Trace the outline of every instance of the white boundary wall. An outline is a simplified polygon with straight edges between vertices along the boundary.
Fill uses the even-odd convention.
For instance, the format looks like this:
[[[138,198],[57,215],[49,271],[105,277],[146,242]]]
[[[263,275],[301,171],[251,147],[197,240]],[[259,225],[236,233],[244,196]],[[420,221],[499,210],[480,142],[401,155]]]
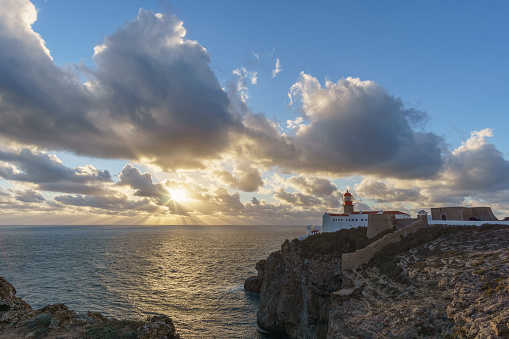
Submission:
[[[505,225],[509,225],[509,221],[474,221],[452,220],[428,220],[428,224],[431,226],[432,225],[447,225],[452,226],[456,225],[465,226],[480,226],[486,224],[494,224]]]

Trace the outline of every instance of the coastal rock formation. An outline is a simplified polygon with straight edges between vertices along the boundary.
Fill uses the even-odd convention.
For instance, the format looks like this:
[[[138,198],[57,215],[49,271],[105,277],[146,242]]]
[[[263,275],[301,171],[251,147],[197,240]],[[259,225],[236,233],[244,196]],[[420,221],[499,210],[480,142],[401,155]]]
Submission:
[[[260,303],[257,315],[258,325],[264,330],[271,332],[289,335],[294,338],[323,338],[327,335],[330,307],[330,293],[342,287],[341,253],[352,252],[369,244],[364,227],[332,233],[325,233],[311,236],[303,241],[295,240],[285,242],[282,246],[281,250],[273,253],[267,259],[263,272],[263,282],[260,295]]]
[[[509,338],[509,227],[491,225],[479,227],[453,227],[435,226],[423,229],[380,251],[369,263],[354,270],[341,271],[341,253],[352,252],[368,244],[353,229],[335,233],[337,243],[331,245],[328,238],[321,239],[318,235],[309,237],[303,241],[284,242],[281,251],[270,254],[264,271],[258,322],[261,328],[272,332],[288,334],[291,338],[437,338]]]
[[[244,289],[247,291],[255,293],[260,293],[263,282],[263,276],[266,262],[267,261],[263,259],[259,261],[258,261],[256,265],[256,270],[258,271],[258,275],[257,276],[253,276],[246,279],[244,285]]]
[[[150,317],[145,321],[109,319],[96,312],[91,312],[81,315],[69,309],[63,304],[48,305],[38,310],[34,310],[31,306],[20,298],[16,297],[16,290],[8,281],[0,276],[0,332],[2,338],[41,338],[45,337],[54,338],[124,338],[159,339],[163,338],[174,339],[181,338],[176,332],[171,318],[164,315]]]
[[[14,287],[2,277],[0,277],[0,323],[16,323],[25,318],[33,315],[34,311],[30,305],[21,299],[15,296],[16,292]]]
[[[421,242],[418,237],[423,237],[424,230],[414,238],[401,243],[399,248],[389,248],[379,254],[372,264],[359,270],[345,272],[345,277],[352,290],[332,294],[333,305],[330,317],[329,338],[354,336],[367,337],[387,337],[391,338],[414,337],[483,338],[509,337],[509,231],[508,227],[484,226],[482,227],[457,227],[452,229],[442,228],[443,234],[436,228],[437,238],[415,247],[408,244]]]

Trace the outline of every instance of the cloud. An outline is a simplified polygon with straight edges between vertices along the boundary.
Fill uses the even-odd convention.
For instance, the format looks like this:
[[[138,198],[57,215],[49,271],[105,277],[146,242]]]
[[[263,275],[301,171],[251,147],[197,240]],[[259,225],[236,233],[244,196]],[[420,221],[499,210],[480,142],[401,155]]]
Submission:
[[[494,135],[491,129],[486,129],[472,132],[470,138],[462,142],[462,145],[455,149],[444,157],[444,164],[439,172],[434,177],[427,179],[383,179],[371,177],[366,177],[354,187],[358,195],[363,198],[372,200],[378,203],[395,206],[405,204],[409,205],[416,210],[429,207],[471,205],[473,203],[483,206],[489,206],[493,204],[499,211],[508,211],[502,206],[507,203],[507,198],[509,190],[509,161],[505,160],[502,154],[494,145],[487,142],[486,138]]]
[[[0,151],[0,177],[7,180],[25,183],[34,184],[37,189],[47,191],[90,194],[93,193],[100,193],[104,191],[103,186],[106,183],[112,182],[110,173],[108,171],[98,170],[92,166],[88,165],[81,167],[70,168],[63,165],[61,161],[54,155],[50,155],[43,152],[35,153],[27,148],[16,152]]]
[[[154,204],[154,202],[148,199],[145,199],[137,201],[132,201],[129,197],[124,194],[117,194],[115,195],[59,195],[54,197],[54,200],[66,206],[82,207],[88,207],[101,210],[102,211],[95,211],[97,213],[104,213],[116,215],[132,215],[138,212],[157,213],[163,213],[165,212],[163,208]],[[95,210],[88,210],[89,213],[94,211]]]
[[[129,186],[136,191],[134,193],[135,196],[144,197],[161,198],[166,197],[165,201],[169,198],[170,194],[161,184],[154,184],[152,180],[152,175],[147,172],[142,174],[140,171],[131,164],[126,164],[119,175],[119,179],[117,185],[124,186]]]
[[[233,72],[237,79],[236,89],[240,96],[242,102],[247,103],[249,98],[248,89],[248,79],[251,85],[256,85],[258,80],[257,72],[251,71],[253,72],[248,71],[243,67],[236,69]]]
[[[305,192],[305,193],[323,197],[324,196],[330,196],[334,194],[337,190],[337,186],[328,179],[313,177],[292,176],[286,181],[295,188],[297,188]]]
[[[487,143],[485,138],[493,136],[492,129],[485,129],[481,131],[474,131],[469,139],[462,143],[462,145],[453,151],[451,155],[447,158],[445,169],[442,174],[442,179],[448,181],[448,186],[455,190],[472,193],[477,192],[492,192],[509,189],[509,161],[505,160],[502,153],[492,144]]]
[[[283,69],[280,64],[280,59],[277,58],[276,61],[274,68],[275,67],[272,71],[272,78],[275,78]]]
[[[388,187],[386,183],[372,178],[365,178],[362,182],[355,186],[355,192],[361,197],[375,201],[379,203],[396,202],[396,203],[421,202],[425,199],[424,198],[416,187],[408,188],[404,188]]]
[[[228,144],[229,131],[237,124],[231,113],[229,100],[210,68],[210,57],[203,47],[193,41],[185,40],[185,28],[175,16],[152,13],[141,9],[136,19],[127,23],[95,49],[94,59],[97,69],[88,69],[83,66],[69,67],[64,70],[56,66],[43,48],[40,38],[21,17],[25,7],[32,3],[20,0],[7,2],[0,16],[0,97],[0,133],[3,138],[17,142],[57,150],[67,150],[86,156],[141,160],[167,168],[202,168],[205,160],[216,158]],[[89,80],[83,85],[80,79],[82,75]]]
[[[400,99],[392,96],[382,87],[371,81],[363,81],[353,78],[342,79],[335,83],[327,81],[323,87],[316,78],[301,72],[300,80],[292,86],[290,93],[293,105],[297,105],[296,99],[301,103],[299,107],[303,119],[296,120],[289,125],[294,129],[291,134],[282,133],[261,115],[253,114],[246,114],[244,121],[246,139],[243,145],[240,141],[236,146],[238,155],[248,153],[266,167],[276,166],[291,172],[303,174],[318,173],[344,177],[350,175],[376,175],[382,177],[409,178],[430,178],[439,172],[444,163],[442,156],[445,148],[442,138],[432,133],[421,132],[417,130],[425,123],[427,117],[425,113],[412,108],[405,107]]]
[[[240,165],[237,165],[234,171],[234,174],[226,170],[218,170],[214,171],[214,175],[218,178],[224,183],[232,188],[239,189],[246,192],[255,192],[264,185],[264,183],[261,177],[261,171],[245,163],[241,163]]]
[[[293,85],[291,91],[291,97],[300,99],[304,116],[310,122],[300,125],[292,142],[300,152],[300,157],[295,161],[286,160],[283,166],[299,168],[304,171],[324,171],[343,176],[356,173],[371,174],[387,177],[411,178],[416,177],[430,177],[436,174],[442,166],[442,139],[431,133],[418,132],[411,126],[422,123],[426,117],[425,113],[404,106],[401,99],[393,97],[382,87],[371,81],[363,81],[352,78],[342,79],[335,83],[327,81],[323,88],[316,79],[302,72],[300,81]]]
[[[40,192],[30,189],[20,189],[14,188],[4,189],[0,187],[0,207],[2,211],[2,220],[6,217],[8,213],[14,213],[26,216],[31,213],[41,213],[47,212],[51,214],[59,212],[60,208],[57,203],[45,199]]]
[[[294,193],[290,193],[285,191],[281,189],[274,194],[274,197],[286,203],[290,204],[294,206],[303,206],[312,207],[319,206],[323,203],[320,199],[311,195],[306,195],[300,192]]]
[[[16,200],[17,200],[24,203],[42,203],[46,201],[46,200],[42,195],[41,193],[33,190],[17,190],[15,191],[16,197],[15,195]]]

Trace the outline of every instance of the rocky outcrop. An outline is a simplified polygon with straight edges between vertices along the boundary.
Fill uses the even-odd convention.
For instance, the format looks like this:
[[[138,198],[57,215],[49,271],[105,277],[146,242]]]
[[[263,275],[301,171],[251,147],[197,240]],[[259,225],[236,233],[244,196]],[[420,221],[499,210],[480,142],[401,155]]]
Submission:
[[[387,248],[369,265],[360,269],[345,272],[344,280],[350,289],[333,293],[333,305],[331,309],[329,338],[358,337],[412,338],[425,337],[468,338],[486,338],[509,337],[509,229],[505,226],[484,226],[480,227],[433,228],[420,231],[413,237],[393,248]],[[425,233],[431,231],[438,236],[434,239]],[[423,243],[422,238],[429,240]]]
[[[263,259],[259,261],[258,261],[256,265],[256,270],[258,271],[258,275],[247,278],[244,283],[244,289],[247,291],[255,293],[260,293],[263,282],[263,277],[266,261],[267,260]]]
[[[509,337],[509,227],[491,225],[479,227],[453,227],[435,226],[422,229],[383,249],[367,264],[352,270],[341,271],[341,253],[352,252],[368,245],[355,230],[339,231],[334,241],[329,237],[312,236],[303,241],[284,242],[280,251],[271,254],[267,260],[263,276],[258,321],[262,329],[278,333],[285,333],[294,338],[486,338]]]
[[[267,259],[263,272],[263,282],[260,295],[260,303],[257,315],[258,325],[264,330],[271,332],[289,335],[294,338],[323,338],[327,336],[330,307],[331,293],[342,287],[341,254],[348,252],[352,252],[369,244],[364,227],[359,229],[343,230],[333,233],[326,233],[310,236],[302,241],[297,240],[287,241],[282,245],[281,250],[273,253]]]
[[[11,323],[16,323],[23,319],[34,315],[34,311],[30,305],[21,299],[15,296],[16,292],[14,287],[2,277],[0,277],[0,324]]]
[[[2,338],[122,338],[159,339],[164,338],[175,339],[180,337],[176,332],[171,318],[164,315],[150,317],[145,321],[109,319],[96,312],[91,312],[81,315],[69,309],[63,304],[48,305],[38,310],[34,310],[31,306],[20,298],[16,297],[16,290],[8,281],[0,276],[0,332]]]

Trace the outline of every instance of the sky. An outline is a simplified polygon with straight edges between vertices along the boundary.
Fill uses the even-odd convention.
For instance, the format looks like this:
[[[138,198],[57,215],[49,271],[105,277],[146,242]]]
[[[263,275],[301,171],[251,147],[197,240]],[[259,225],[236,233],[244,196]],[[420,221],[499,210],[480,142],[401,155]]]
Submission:
[[[326,1],[315,3],[300,1],[125,1],[0,0],[0,224],[286,224],[320,224],[323,212],[341,212],[342,196],[349,189],[357,210],[400,210],[414,215],[422,209],[450,206],[491,206],[497,218],[509,217],[509,143],[508,126],[509,24],[505,18],[509,8],[507,1],[476,2]]]

